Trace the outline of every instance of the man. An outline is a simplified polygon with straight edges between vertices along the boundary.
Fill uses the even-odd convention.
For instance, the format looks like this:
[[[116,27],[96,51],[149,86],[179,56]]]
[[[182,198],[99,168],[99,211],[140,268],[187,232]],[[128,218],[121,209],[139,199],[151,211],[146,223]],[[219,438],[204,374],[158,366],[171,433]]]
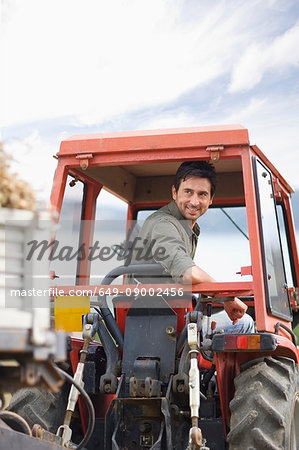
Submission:
[[[147,258],[145,262],[157,262],[164,268],[166,274],[163,278],[163,282],[172,283],[170,282],[189,284],[194,284],[206,282],[216,282],[213,278],[193,262],[199,234],[198,218],[204,214],[212,203],[216,185],[216,176],[214,167],[206,161],[189,161],[180,165],[176,174],[172,188],[172,202],[150,215],[146,220],[139,233],[139,242],[144,246],[143,251]],[[239,298],[224,301],[224,311],[212,315],[217,325],[216,330],[221,328],[228,332],[254,332],[254,326],[252,318],[246,314],[247,306]],[[150,282],[149,278],[143,277],[142,282]],[[136,262],[136,252],[132,262]]]

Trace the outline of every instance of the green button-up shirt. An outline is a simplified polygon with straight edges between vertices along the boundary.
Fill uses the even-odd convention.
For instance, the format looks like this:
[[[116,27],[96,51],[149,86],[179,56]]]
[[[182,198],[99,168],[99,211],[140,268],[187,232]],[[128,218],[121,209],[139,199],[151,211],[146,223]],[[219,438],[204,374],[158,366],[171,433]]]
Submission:
[[[167,275],[161,279],[155,279],[155,283],[181,283],[184,272],[195,264],[193,260],[195,253],[200,230],[197,222],[192,229],[192,222],[183,217],[174,201],[150,215],[145,221],[138,235],[138,241],[133,251],[132,264],[141,263],[158,263],[162,265]],[[142,277],[142,282],[150,283],[154,281],[153,278]],[[139,258],[144,254],[145,258]]]

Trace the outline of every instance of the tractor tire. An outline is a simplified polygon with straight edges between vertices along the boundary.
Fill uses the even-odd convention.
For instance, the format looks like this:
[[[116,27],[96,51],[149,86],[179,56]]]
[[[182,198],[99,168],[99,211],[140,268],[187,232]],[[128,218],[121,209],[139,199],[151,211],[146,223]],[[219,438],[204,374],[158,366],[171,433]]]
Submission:
[[[235,379],[235,394],[233,399],[230,403],[231,416],[230,429],[228,436],[229,450],[299,450],[299,374],[298,367],[293,360],[287,358],[265,357],[243,365],[241,373]]]
[[[22,388],[15,392],[6,410],[12,411],[23,417],[31,428],[35,424],[39,424],[46,430],[55,433],[60,425],[63,423],[69,391],[69,386],[65,383],[59,392],[55,393],[49,392],[41,388]]]

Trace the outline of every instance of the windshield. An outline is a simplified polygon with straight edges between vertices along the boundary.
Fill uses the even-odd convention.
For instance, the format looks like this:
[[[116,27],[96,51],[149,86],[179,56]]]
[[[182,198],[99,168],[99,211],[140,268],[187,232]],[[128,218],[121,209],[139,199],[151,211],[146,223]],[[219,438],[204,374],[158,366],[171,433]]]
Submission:
[[[218,281],[251,281],[252,276],[240,276],[241,267],[247,266],[251,266],[250,252],[247,227],[246,210],[245,206],[238,206],[234,207],[211,207],[204,215],[199,218],[198,223],[200,227],[200,234],[194,260],[195,263]],[[137,222],[140,227],[144,221],[154,210],[140,210],[137,215]]]
[[[264,267],[264,273],[267,301],[269,312],[276,316],[288,319],[291,319],[291,311],[288,296],[286,276],[281,241],[275,198],[274,193],[271,173],[259,160],[255,159],[255,169],[257,189],[257,198],[259,221],[261,234],[262,252]]]

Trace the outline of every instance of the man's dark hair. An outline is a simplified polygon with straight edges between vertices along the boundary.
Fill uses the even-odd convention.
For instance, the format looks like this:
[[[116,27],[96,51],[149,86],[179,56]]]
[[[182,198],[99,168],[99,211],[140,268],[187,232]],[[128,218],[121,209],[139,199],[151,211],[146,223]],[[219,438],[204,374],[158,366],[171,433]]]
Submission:
[[[216,174],[215,169],[213,165],[206,161],[188,161],[181,164],[176,173],[174,181],[174,187],[177,192],[182,181],[184,181],[189,178],[194,177],[206,178],[210,180],[211,186],[211,195],[213,196],[215,192],[216,184]]]

